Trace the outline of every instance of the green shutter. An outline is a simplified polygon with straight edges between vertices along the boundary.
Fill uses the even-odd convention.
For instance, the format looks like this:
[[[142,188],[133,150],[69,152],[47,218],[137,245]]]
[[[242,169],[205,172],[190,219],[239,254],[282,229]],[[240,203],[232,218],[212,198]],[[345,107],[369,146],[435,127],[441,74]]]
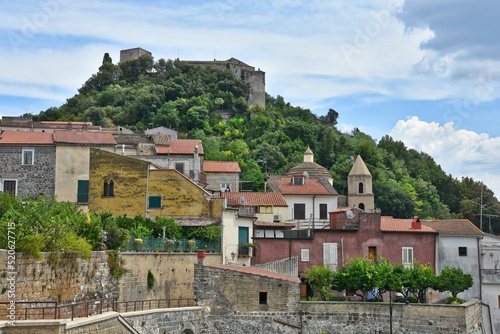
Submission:
[[[89,181],[87,180],[78,180],[77,199],[77,203],[88,203],[89,193]]]
[[[161,196],[150,196],[149,199],[149,208],[152,209],[161,209]]]

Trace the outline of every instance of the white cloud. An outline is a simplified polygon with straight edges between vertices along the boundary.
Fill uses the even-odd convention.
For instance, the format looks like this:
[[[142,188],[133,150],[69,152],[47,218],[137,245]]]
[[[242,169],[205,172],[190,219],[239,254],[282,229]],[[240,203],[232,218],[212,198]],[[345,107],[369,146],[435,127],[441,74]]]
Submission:
[[[424,122],[414,116],[406,120],[399,120],[389,135],[395,140],[402,141],[406,146],[428,154],[448,173],[455,177],[469,176],[478,181],[482,181],[498,195],[500,195],[500,171],[497,167],[500,163],[500,137],[491,138],[488,134],[455,129],[453,122],[449,122],[442,125],[436,122]]]

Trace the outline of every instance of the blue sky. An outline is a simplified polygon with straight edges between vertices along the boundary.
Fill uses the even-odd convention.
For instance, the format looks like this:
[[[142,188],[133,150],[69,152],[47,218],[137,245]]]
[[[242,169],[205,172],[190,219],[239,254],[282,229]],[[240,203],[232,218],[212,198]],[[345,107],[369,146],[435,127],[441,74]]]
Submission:
[[[140,47],[150,50],[155,58],[208,60],[235,57],[266,72],[266,91],[273,96],[281,95],[291,104],[309,109],[319,116],[334,108],[339,114],[339,129],[348,132],[357,127],[377,140],[387,134],[413,148],[430,154],[445,171],[455,177],[469,176],[483,182],[500,196],[500,128],[496,123],[500,102],[500,24],[495,16],[500,10],[500,2],[484,0],[479,4],[468,0],[374,0],[369,2],[358,0],[287,0],[256,1],[232,0],[208,1],[91,1],[79,2],[67,0],[13,1],[0,0],[0,64],[0,115],[19,115],[27,112],[35,114],[52,106],[59,106],[76,91],[99,67],[106,51],[117,63],[120,49]]]

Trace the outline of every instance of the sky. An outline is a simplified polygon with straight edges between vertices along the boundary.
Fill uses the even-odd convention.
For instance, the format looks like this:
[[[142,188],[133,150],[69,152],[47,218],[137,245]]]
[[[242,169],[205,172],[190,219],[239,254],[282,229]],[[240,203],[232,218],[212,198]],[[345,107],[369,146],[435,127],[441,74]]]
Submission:
[[[16,116],[26,113],[36,114],[50,107],[63,105],[101,65],[104,53],[108,52],[116,64],[119,60],[119,50],[140,47],[152,52],[154,59],[208,60],[236,58],[266,72],[266,92],[272,96],[281,96],[293,105],[308,109],[318,116],[325,115],[330,108],[339,112],[338,129],[349,134],[355,127],[379,141],[385,134],[403,142],[406,146],[430,154],[446,173],[458,178],[466,176],[482,182],[500,198],[500,128],[498,124],[500,104],[500,22],[495,16],[500,12],[500,2],[493,0],[472,1],[468,0],[295,0],[145,1],[132,0],[122,1],[27,0],[19,1],[0,0],[0,116]]]

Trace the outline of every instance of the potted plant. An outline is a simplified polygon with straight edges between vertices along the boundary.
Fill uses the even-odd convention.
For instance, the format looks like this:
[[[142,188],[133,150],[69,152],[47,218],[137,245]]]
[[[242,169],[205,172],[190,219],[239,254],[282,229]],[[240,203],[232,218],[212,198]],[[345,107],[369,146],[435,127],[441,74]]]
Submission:
[[[175,242],[173,239],[168,239],[165,241],[166,249],[170,251]]]
[[[196,244],[196,241],[193,239],[191,239],[187,241],[187,244],[189,248],[191,251],[195,248]]]
[[[136,251],[140,250],[142,245],[143,241],[141,238],[138,238],[134,239],[134,244]]]

